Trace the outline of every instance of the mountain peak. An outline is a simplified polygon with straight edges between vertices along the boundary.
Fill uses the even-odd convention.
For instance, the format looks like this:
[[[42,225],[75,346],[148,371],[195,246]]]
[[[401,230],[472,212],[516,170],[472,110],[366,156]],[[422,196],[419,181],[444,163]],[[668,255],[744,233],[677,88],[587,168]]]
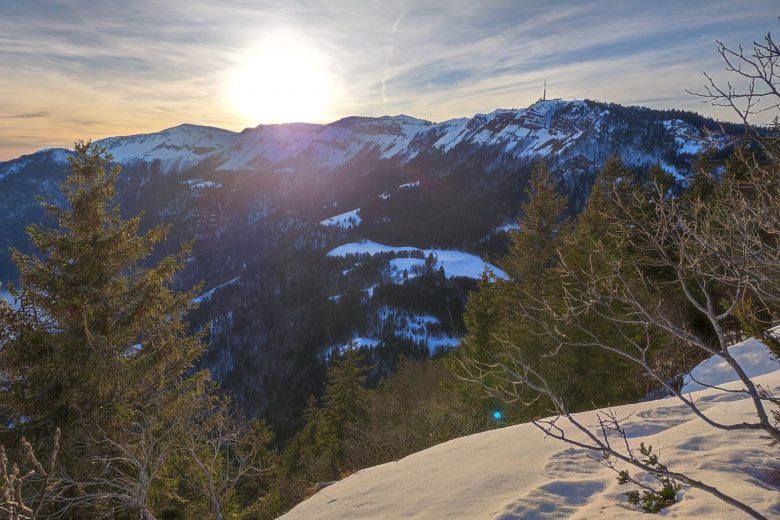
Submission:
[[[380,158],[405,163],[432,151],[447,153],[457,147],[467,149],[485,146],[495,147],[512,158],[534,160],[542,155],[559,162],[574,160],[578,154],[590,161],[599,161],[614,126],[635,125],[637,117],[644,121],[643,125],[661,125],[656,134],[667,133],[672,144],[676,138],[679,152],[689,155],[699,149],[695,143],[700,126],[709,120],[695,114],[657,111],[638,107],[626,107],[587,100],[545,99],[538,100],[525,108],[500,108],[487,113],[436,123],[404,114],[375,117],[349,116],[327,124],[295,123],[261,125],[238,132],[213,127],[185,123],[158,132],[100,139],[97,143],[106,146],[118,163],[155,162],[163,173],[188,170],[209,158],[217,170],[253,170],[259,165],[299,161],[311,168],[326,170],[340,167],[361,154],[373,150]],[[660,152],[648,155],[638,150],[629,152],[629,163],[655,163],[663,158]]]

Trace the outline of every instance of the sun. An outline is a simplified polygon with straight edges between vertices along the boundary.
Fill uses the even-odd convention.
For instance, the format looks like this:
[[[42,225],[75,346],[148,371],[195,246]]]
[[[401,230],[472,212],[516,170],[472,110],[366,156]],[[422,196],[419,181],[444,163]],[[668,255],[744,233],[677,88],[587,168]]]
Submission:
[[[314,46],[301,36],[285,32],[278,32],[269,35],[247,52],[231,75],[228,98],[233,109],[254,123],[315,122],[322,121],[334,101],[336,90],[334,78],[328,66],[328,59]]]

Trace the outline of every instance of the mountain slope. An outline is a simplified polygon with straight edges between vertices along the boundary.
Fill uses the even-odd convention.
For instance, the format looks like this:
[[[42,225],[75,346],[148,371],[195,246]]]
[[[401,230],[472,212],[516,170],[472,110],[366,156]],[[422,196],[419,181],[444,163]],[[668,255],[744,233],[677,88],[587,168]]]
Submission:
[[[264,125],[238,132],[187,124],[150,134],[108,138],[100,141],[123,167],[117,196],[125,217],[143,212],[142,227],[170,223],[170,241],[158,254],[175,251],[182,242],[194,239],[193,253],[178,283],[182,289],[203,281],[205,295],[192,317],[193,328],[206,330],[210,347],[202,362],[250,413],[263,413],[275,424],[293,429],[309,394],[320,392],[324,360],[333,352],[355,344],[367,346],[376,368],[373,378],[390,372],[400,355],[419,358],[456,345],[464,330],[462,312],[468,293],[478,287],[475,277],[504,251],[534,163],[544,157],[573,213],[584,207],[595,173],[612,155],[619,155],[640,174],[658,162],[685,182],[705,127],[714,132],[716,141],[727,140],[718,123],[690,113],[654,110],[588,101],[548,100],[523,109],[500,110],[436,124],[408,116],[350,117],[325,125],[309,124]],[[58,190],[70,151],[52,148],[0,164],[0,280],[15,280],[18,276],[10,261],[9,248],[32,251],[24,231],[31,222],[51,224],[35,197],[63,203]],[[328,256],[327,252],[367,239],[386,248],[375,254]]]
[[[216,128],[185,124],[156,133],[102,139],[97,142],[108,148],[117,162],[124,164],[159,161],[163,172],[183,171],[210,159],[216,159],[218,170],[238,170],[254,168],[263,163],[277,164],[303,157],[319,161],[319,169],[330,169],[342,166],[362,152],[375,149],[381,159],[396,159],[405,164],[425,152],[436,151],[446,153],[460,146],[500,147],[504,153],[517,158],[550,157],[554,160],[565,160],[580,155],[592,160],[597,159],[599,145],[622,130],[630,130],[626,120],[639,117],[663,126],[665,131],[651,130],[673,140],[665,144],[676,144],[663,151],[647,149],[650,135],[639,136],[638,142],[626,143],[622,154],[630,164],[652,163],[676,155],[692,155],[698,151],[702,124],[715,128],[711,121],[680,112],[688,121],[675,117],[664,117],[664,112],[585,101],[543,100],[523,109],[499,109],[487,114],[478,114],[471,118],[460,118],[436,124],[404,115],[374,118],[350,117],[325,125],[301,124],[263,125],[238,133]],[[0,177],[22,169],[17,160],[0,163]]]
[[[600,455],[550,439],[532,424],[522,424],[453,440],[394,462],[362,470],[344,480],[327,487],[283,516],[286,520],[369,519],[403,518],[418,519],[604,519],[647,518],[647,514],[627,504],[623,494],[633,487],[617,485],[616,474],[588,457]],[[652,445],[672,471],[681,471],[745,502],[770,517],[780,514],[776,453],[759,434],[715,430],[696,417],[676,397],[661,400],[617,407],[613,409],[619,417],[633,416],[626,423],[630,444],[636,449],[641,441]],[[665,518],[721,518],[740,519],[749,517],[705,493],[685,487],[678,494],[680,502],[662,511]],[[715,390],[704,390],[692,395],[707,414],[718,419],[736,422],[756,419],[748,396]],[[754,379],[774,391],[780,388],[780,369],[764,348],[763,363],[770,373]],[[579,421],[587,425],[596,424],[595,411],[576,414]],[[751,357],[758,354],[749,347],[744,354]],[[726,388],[738,388],[739,384],[731,383]]]

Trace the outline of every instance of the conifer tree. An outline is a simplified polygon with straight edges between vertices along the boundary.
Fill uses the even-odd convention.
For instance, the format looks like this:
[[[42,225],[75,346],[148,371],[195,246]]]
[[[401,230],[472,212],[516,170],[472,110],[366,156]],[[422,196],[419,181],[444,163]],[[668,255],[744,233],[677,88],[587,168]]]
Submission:
[[[75,144],[75,155],[70,158],[70,172],[61,187],[67,203],[62,207],[44,204],[57,223],[52,229],[33,224],[27,231],[38,252],[35,256],[13,251],[12,256],[21,274],[20,306],[13,319],[7,320],[0,357],[6,391],[0,395],[0,408],[25,427],[13,431],[39,432],[48,435],[56,426],[63,429],[64,438],[90,423],[108,431],[113,425],[132,414],[133,410],[184,375],[201,352],[200,339],[187,333],[185,318],[193,294],[175,292],[169,287],[181,265],[181,256],[169,256],[152,265],[148,262],[154,246],[166,237],[167,227],[156,227],[140,234],[140,215],[124,221],[113,201],[120,167],[107,168],[112,157],[102,148],[86,141]]]
[[[471,294],[464,318],[468,332],[458,356],[459,373],[467,379],[478,380],[490,405],[508,398],[511,402],[504,405],[504,416],[510,421],[521,420],[544,413],[547,409],[546,402],[537,399],[538,394],[529,389],[506,383],[502,367],[511,366],[517,358],[534,364],[553,378],[556,374],[562,376],[559,380],[569,379],[568,371],[561,367],[567,363],[563,356],[553,358],[547,355],[556,347],[538,332],[538,320],[542,318],[535,309],[517,304],[526,300],[525,294],[553,297],[557,289],[550,278],[553,274],[552,267],[557,263],[557,249],[565,235],[570,232],[570,225],[564,216],[566,205],[564,199],[556,190],[545,165],[542,161],[535,169],[527,190],[527,200],[523,205],[519,229],[512,232],[510,250],[498,264],[509,276],[508,281],[484,275],[479,292]],[[468,388],[461,391],[468,397]]]
[[[613,269],[620,259],[631,256],[633,252],[626,237],[633,231],[622,224],[629,214],[650,210],[648,203],[652,198],[651,194],[642,191],[656,185],[637,182],[638,175],[624,164],[619,157],[615,156],[607,161],[597,176],[585,209],[577,217],[573,231],[558,247],[562,265],[559,274],[566,273],[557,283],[583,290],[595,279]],[[618,331],[615,326],[594,313],[584,313],[576,318],[577,323],[558,328],[574,340],[582,343],[580,347],[563,349],[571,359],[571,366],[576,367],[576,376],[570,379],[569,396],[578,395],[580,400],[567,402],[574,409],[591,406],[595,402],[606,404],[631,400],[639,396],[636,384],[641,371],[615,354],[588,346],[587,334],[583,334],[583,329],[598,330],[606,335],[617,337],[624,332],[632,335],[630,324]],[[648,171],[648,177],[660,180],[668,189],[671,185],[667,174],[659,166]],[[561,316],[546,316],[546,321],[552,326],[558,326],[556,322],[564,313],[565,301],[559,298],[557,307],[561,312]],[[616,380],[610,376],[615,373],[623,373],[626,377]],[[573,271],[579,276],[570,276]]]
[[[617,157],[609,160],[597,178],[587,205],[574,226],[564,217],[566,206],[564,199],[556,192],[550,176],[543,164],[538,167],[529,185],[527,202],[523,204],[519,229],[511,234],[512,243],[508,255],[499,263],[510,280],[484,280],[479,292],[470,298],[465,319],[468,331],[460,357],[467,379],[477,380],[488,395],[505,401],[504,415],[510,420],[525,420],[552,412],[551,405],[532,384],[518,384],[518,379],[541,378],[574,410],[592,407],[594,403],[615,403],[635,397],[634,378],[630,375],[638,371],[615,355],[587,347],[561,349],[557,334],[550,334],[551,329],[570,338],[577,338],[581,331],[558,318],[566,304],[568,285],[581,281],[560,278],[562,272],[574,269],[607,269],[612,266],[587,265],[591,249],[600,247],[609,258],[611,248],[621,248],[608,238],[622,233],[606,215],[623,210],[612,203],[614,197],[628,198],[636,194],[635,175]],[[606,375],[622,370],[629,376],[605,387]],[[590,327],[609,328],[610,324],[600,323],[597,317],[587,316]],[[527,372],[531,367],[535,375]]]
[[[282,462],[287,477],[296,482],[318,483],[327,482],[343,477],[343,473],[348,469],[344,465],[344,432],[347,424],[358,424],[367,419],[369,395],[365,387],[365,369],[360,365],[364,362],[362,354],[356,350],[349,350],[328,368],[325,394],[321,408],[315,408],[312,399],[306,414],[309,421],[303,429],[287,444]],[[306,494],[307,490],[295,489],[293,493]]]
[[[705,149],[697,155],[693,165],[692,177],[689,181],[689,188],[686,193],[690,198],[706,199],[712,192],[716,185],[716,181],[714,174],[716,168],[715,153],[715,149]]]
[[[564,234],[569,231],[570,223],[563,216],[566,210],[566,201],[556,190],[552,179],[544,163],[540,162],[537,166],[531,179],[527,191],[528,200],[522,205],[522,217],[519,228],[510,233],[511,241],[510,252],[500,265],[514,280],[520,280],[538,287],[542,280],[545,270],[554,263],[557,255],[556,246]]]

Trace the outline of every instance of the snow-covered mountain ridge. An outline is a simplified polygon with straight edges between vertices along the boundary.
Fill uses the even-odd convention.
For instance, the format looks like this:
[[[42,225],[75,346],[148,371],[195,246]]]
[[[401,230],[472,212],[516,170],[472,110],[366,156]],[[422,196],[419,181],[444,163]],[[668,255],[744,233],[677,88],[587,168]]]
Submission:
[[[373,152],[383,159],[395,159],[405,164],[425,151],[449,152],[460,146],[498,147],[511,156],[528,158],[558,156],[564,158],[579,155],[589,157],[608,134],[621,129],[610,123],[610,105],[588,101],[541,100],[524,109],[499,109],[489,113],[435,123],[404,115],[376,117],[348,117],[329,124],[286,124],[264,125],[237,132],[210,127],[185,124],[155,133],[106,138],[98,141],[122,164],[158,162],[162,172],[182,171],[211,160],[216,169],[230,171],[251,169],[260,164],[279,164],[305,157],[323,169],[337,168],[363,152]],[[695,154],[699,148],[700,128],[678,118],[668,118],[658,115],[660,125],[677,142],[679,154]],[[0,163],[0,177],[20,171],[19,164],[39,154],[59,154],[55,159],[63,163],[68,150],[50,149]],[[655,162],[664,159],[660,157],[636,157],[636,162]]]
[[[523,109],[507,109],[436,123],[408,116],[348,117],[329,124],[264,125],[238,132],[186,124],[155,133],[101,139],[122,169],[117,188],[117,201],[126,217],[143,213],[142,228],[170,224],[171,234],[159,253],[174,253],[180,243],[194,239],[193,251],[177,282],[184,290],[202,281],[207,290],[192,318],[193,326],[208,331],[210,347],[202,362],[250,414],[268,413],[270,422],[293,424],[311,393],[319,392],[323,372],[320,361],[330,349],[353,344],[373,346],[379,372],[389,373],[397,356],[417,356],[455,346],[464,332],[463,313],[468,294],[476,287],[486,261],[496,266],[516,222],[529,177],[537,160],[544,158],[572,214],[584,208],[595,175],[609,158],[618,155],[640,175],[656,162],[683,180],[690,170],[703,128],[720,133],[719,123],[689,112],[655,110],[589,101],[548,100]],[[71,150],[47,149],[0,164],[0,281],[19,280],[9,253],[12,249],[35,253],[24,231],[29,224],[53,224],[35,197],[64,205],[60,186]],[[363,253],[356,258],[326,253],[358,244]],[[384,252],[362,251],[373,243]],[[738,129],[726,126],[725,133],[736,134]]]

